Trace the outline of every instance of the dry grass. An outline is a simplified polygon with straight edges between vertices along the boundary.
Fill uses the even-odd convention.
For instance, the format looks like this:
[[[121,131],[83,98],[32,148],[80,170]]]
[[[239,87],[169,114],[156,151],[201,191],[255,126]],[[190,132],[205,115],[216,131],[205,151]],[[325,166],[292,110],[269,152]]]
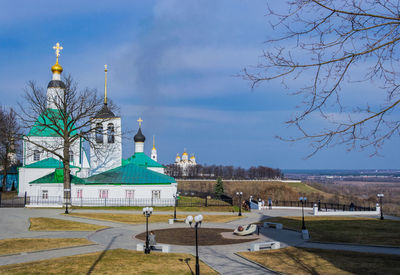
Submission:
[[[142,224],[146,222],[146,218],[143,215],[139,214],[102,213],[101,213],[74,213],[68,215],[71,216],[99,220],[115,222],[131,224]],[[204,222],[216,222],[223,223],[232,221],[241,218],[236,215],[204,215]],[[153,214],[149,219],[149,223],[167,223],[169,219],[173,218],[173,215],[161,214]],[[185,219],[188,215],[177,215],[177,219]]]
[[[29,218],[30,226],[29,230],[34,231],[94,231],[106,228],[108,227],[96,225],[78,222],[66,220],[57,219],[51,218],[39,217],[37,218]]]
[[[318,217],[313,216],[309,217],[305,217],[306,226],[309,231],[313,241],[331,242],[350,243],[380,245],[400,246],[400,236],[399,231],[400,225],[400,221],[388,220],[381,220],[370,218],[340,217]],[[282,223],[285,228],[297,230],[301,230],[301,217],[277,217],[264,220],[267,221]]]
[[[241,180],[237,181],[227,180],[223,180],[224,188],[225,193],[233,197],[234,201],[234,205],[238,205],[238,197],[235,195],[237,191],[243,192],[243,198],[247,198],[251,195],[256,194],[256,198],[260,197],[265,200],[269,197],[273,198],[273,200],[292,200],[297,201],[300,194],[306,194],[310,201],[320,199],[323,201],[329,200],[334,195],[322,191],[303,183],[272,181],[264,180],[266,181],[257,181]],[[194,191],[210,193],[214,192],[214,188],[217,180],[192,180],[188,181],[182,180],[177,180],[180,191],[184,193]]]
[[[316,249],[290,247],[277,250],[268,250],[257,252],[245,252],[239,253],[243,256],[259,263],[273,270],[287,274],[299,275],[306,274],[322,274],[326,275],[347,274],[400,274],[399,266],[400,256],[381,254],[365,253],[345,251],[340,251]]]
[[[82,238],[41,238],[37,239],[27,238],[22,238],[20,239],[8,239],[0,240],[0,255],[4,255],[24,252],[28,252],[45,250],[57,248],[62,248],[94,244],[94,243],[86,239]]]
[[[239,209],[238,206],[206,206],[208,207],[202,206],[179,206],[175,209],[179,212],[228,212],[230,213],[235,212],[237,213]],[[133,206],[131,207],[127,206],[115,207],[85,207],[73,206],[72,209],[79,209],[102,210],[115,210],[122,211],[120,210],[133,211],[140,211],[144,208],[142,207]],[[168,206],[164,207],[153,207],[153,208],[155,212],[159,212],[174,211],[174,207],[172,206]],[[243,212],[247,212],[243,209],[242,210]]]
[[[8,265],[0,267],[0,274],[7,274],[11,275],[16,274],[66,274],[70,275],[77,274],[110,274],[114,275],[137,274],[161,274],[165,275],[188,274],[193,274],[195,269],[195,259],[192,255],[179,253],[152,253],[147,255],[142,252],[133,251],[122,249],[115,249],[102,252],[53,259],[41,261],[19,264]],[[201,274],[218,274],[207,265],[200,261],[200,268]]]

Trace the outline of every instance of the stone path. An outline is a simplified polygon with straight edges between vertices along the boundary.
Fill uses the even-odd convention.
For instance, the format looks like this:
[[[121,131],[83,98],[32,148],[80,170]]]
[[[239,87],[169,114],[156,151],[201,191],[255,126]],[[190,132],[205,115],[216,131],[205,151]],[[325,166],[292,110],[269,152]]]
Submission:
[[[94,245],[28,253],[0,257],[0,265],[28,262],[53,258],[103,251],[110,249],[120,248],[136,250],[136,243],[143,242],[133,237],[145,230],[145,224],[133,225],[86,219],[70,216],[60,215],[61,209],[14,209],[0,208],[0,239],[11,238],[24,238],[28,237],[41,238],[86,238],[95,243]],[[199,246],[200,259],[222,274],[275,274],[263,268],[234,254],[234,253],[248,251],[252,242],[238,244],[213,246]],[[362,252],[370,252],[400,255],[400,248],[392,248],[369,246],[329,244],[306,242],[301,239],[300,233],[293,231],[262,228],[259,235],[260,240],[253,242],[260,242],[274,240],[281,242],[281,247],[294,246],[357,251]],[[37,232],[28,230],[29,224],[28,217],[46,217],[70,220],[111,227],[95,232]],[[261,220],[271,216],[299,216],[298,210],[278,210],[272,210],[256,211],[244,214],[245,218],[227,223],[206,223],[201,226],[220,228],[231,228],[232,230],[241,224],[246,224]],[[194,246],[185,246],[171,245],[171,252],[178,252],[195,254]],[[187,227],[188,225],[181,223],[170,225],[166,223],[150,224],[150,230],[166,228]],[[142,213],[139,211],[85,210],[73,210],[73,212],[85,212]],[[222,215],[229,215],[229,213],[219,213],[211,212],[201,214]],[[189,213],[184,213],[188,215],[192,214],[196,216],[197,212]],[[305,215],[310,215],[312,211],[306,211]],[[172,214],[172,212],[159,212],[163,214]]]

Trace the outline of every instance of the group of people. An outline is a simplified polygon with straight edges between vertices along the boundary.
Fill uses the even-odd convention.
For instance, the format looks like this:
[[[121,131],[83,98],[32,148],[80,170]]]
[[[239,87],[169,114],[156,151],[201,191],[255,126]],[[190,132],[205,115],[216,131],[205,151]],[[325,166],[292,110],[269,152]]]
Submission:
[[[244,200],[242,202],[242,208],[248,211],[251,207],[249,202],[253,200],[253,198],[251,195],[250,198],[248,201]],[[261,209],[267,209],[266,204],[265,206],[265,201],[260,198],[258,200],[258,208]],[[273,203],[271,198],[268,198],[267,203],[269,209],[272,209],[272,205]]]

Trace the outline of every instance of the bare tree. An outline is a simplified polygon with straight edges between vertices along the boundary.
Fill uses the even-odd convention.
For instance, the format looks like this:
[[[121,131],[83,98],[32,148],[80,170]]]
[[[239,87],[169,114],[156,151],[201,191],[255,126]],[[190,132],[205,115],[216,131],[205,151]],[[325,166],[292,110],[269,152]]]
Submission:
[[[400,106],[399,87],[399,52],[398,45],[400,38],[400,2],[395,0],[345,0],[341,1],[327,0],[293,0],[287,2],[286,6],[281,3],[275,8],[268,7],[267,18],[271,20],[271,24],[274,31],[274,38],[267,41],[268,50],[264,51],[260,64],[244,70],[245,79],[250,80],[253,87],[261,82],[279,79],[287,87],[294,83],[297,87],[299,83],[307,83],[292,94],[303,96],[303,105],[300,112],[296,113],[287,123],[298,128],[300,136],[285,139],[292,141],[308,139],[313,147],[311,155],[330,145],[345,144],[348,149],[372,147],[375,155],[385,141],[399,134],[400,121],[398,115],[393,114]],[[357,102],[344,100],[350,88],[359,86],[363,83],[376,88],[383,102],[364,102],[361,96]],[[316,130],[310,129],[308,122],[315,118],[316,113],[328,123],[324,129]],[[279,13],[278,8],[285,11]]]
[[[80,91],[78,90],[76,82],[75,83],[70,75],[63,79],[65,84],[64,92],[59,92],[50,99],[43,88],[39,88],[33,81],[29,81],[28,88],[25,93],[25,101],[27,106],[20,104],[21,114],[21,119],[25,127],[29,129],[34,125],[37,131],[51,131],[52,135],[57,138],[57,141],[46,142],[40,141],[29,135],[24,136],[25,141],[59,158],[63,162],[64,180],[64,198],[67,206],[70,199],[71,182],[70,175],[70,147],[81,139],[88,142],[93,148],[97,148],[97,144],[93,138],[94,132],[99,131],[92,125],[95,117],[98,124],[99,118],[95,116],[99,111],[99,107],[103,105],[102,100],[97,94],[96,90],[86,88]],[[55,107],[50,109],[48,105],[49,100],[53,101]],[[110,118],[101,118],[101,122],[106,122]],[[111,106],[106,108],[115,108]]]
[[[0,107],[0,166],[2,166],[3,172],[2,186],[0,191],[6,191],[6,182],[8,170],[11,166],[16,164],[17,159],[16,158],[17,151],[19,147],[20,127],[17,120],[17,116],[15,112],[12,108],[7,109]]]

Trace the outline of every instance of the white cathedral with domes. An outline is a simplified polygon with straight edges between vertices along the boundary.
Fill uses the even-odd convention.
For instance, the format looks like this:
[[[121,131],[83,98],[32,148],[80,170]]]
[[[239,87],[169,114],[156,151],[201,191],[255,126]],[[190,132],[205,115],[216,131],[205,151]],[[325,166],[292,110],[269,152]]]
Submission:
[[[188,176],[190,167],[193,167],[197,165],[196,160],[194,155],[193,153],[189,159],[189,156],[185,148],[183,155],[182,153],[182,157],[180,157],[179,152],[177,155],[175,161],[175,165],[176,165],[181,169],[183,177],[184,176]]]
[[[164,174],[164,167],[157,162],[157,153],[153,139],[153,146],[150,158],[144,152],[145,137],[142,132],[142,125],[143,120],[139,118],[139,127],[137,133],[134,137],[135,151],[133,155],[126,159],[122,158],[121,117],[115,115],[109,108],[107,104],[107,66],[105,66],[105,76],[104,103],[92,120],[92,131],[91,142],[97,146],[90,146],[90,159],[84,149],[84,140],[78,139],[71,144],[70,151],[71,183],[71,194],[72,204],[88,205],[96,199],[108,201],[108,205],[112,205],[113,198],[131,205],[154,205],[173,205],[175,201],[173,196],[177,191],[177,184],[175,179]],[[19,170],[19,181],[18,192],[19,196],[30,196],[30,202],[45,205],[48,200],[62,203],[64,189],[63,184],[63,164],[57,156],[42,149],[45,148],[59,148],[55,153],[63,155],[62,138],[50,127],[46,127],[46,119],[50,113],[57,114],[59,104],[57,100],[64,92],[66,87],[61,78],[62,68],[58,61],[61,48],[58,42],[55,47],[57,59],[51,69],[53,74],[52,79],[47,86],[47,104],[46,115],[39,116],[37,120],[23,140],[23,166]],[[71,130],[73,135],[76,130]]]

